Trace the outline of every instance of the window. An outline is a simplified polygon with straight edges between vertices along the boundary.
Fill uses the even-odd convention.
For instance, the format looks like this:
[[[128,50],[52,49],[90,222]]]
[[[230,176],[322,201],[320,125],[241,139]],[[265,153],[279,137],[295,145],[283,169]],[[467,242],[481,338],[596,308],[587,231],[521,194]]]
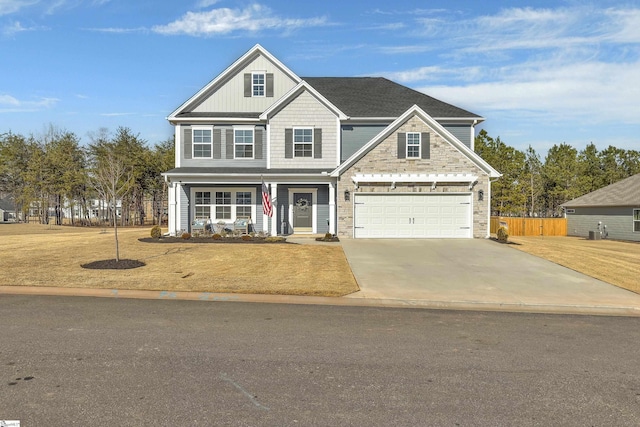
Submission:
[[[215,200],[216,208],[215,208],[217,220],[225,219],[231,219],[231,192],[215,192],[216,196]]]
[[[265,73],[252,73],[252,95],[255,97],[265,97]]]
[[[235,158],[253,158],[253,133],[253,129],[234,129],[234,136]]]
[[[634,227],[633,231],[636,232],[640,232],[640,209],[634,209],[633,212],[633,217]]]
[[[211,206],[210,208],[211,200],[211,192],[205,192],[199,191],[195,193],[195,213],[194,215],[195,219],[201,219],[205,220],[211,218]]]
[[[251,192],[236,192],[236,217],[252,217],[251,194]]]
[[[420,133],[407,133],[407,158],[420,158]]]
[[[211,129],[193,129],[193,158],[211,158],[212,148],[212,133]]]
[[[294,157],[313,157],[313,129],[309,128],[302,129],[294,129]]]
[[[261,202],[256,196],[258,190],[253,187],[195,188],[191,192],[193,204],[192,213],[194,220],[205,220],[210,218],[215,223],[222,221],[228,224],[240,217],[256,219],[257,211],[256,201]]]

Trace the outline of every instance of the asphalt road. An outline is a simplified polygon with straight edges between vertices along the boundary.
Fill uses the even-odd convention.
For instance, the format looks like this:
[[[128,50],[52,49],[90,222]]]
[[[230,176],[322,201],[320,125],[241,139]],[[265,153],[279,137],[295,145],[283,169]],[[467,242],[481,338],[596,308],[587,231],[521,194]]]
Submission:
[[[640,318],[627,318],[439,311],[435,310],[186,301],[138,300],[0,295],[0,419],[21,420],[23,427],[42,426],[346,426],[484,426],[491,425],[640,426]]]

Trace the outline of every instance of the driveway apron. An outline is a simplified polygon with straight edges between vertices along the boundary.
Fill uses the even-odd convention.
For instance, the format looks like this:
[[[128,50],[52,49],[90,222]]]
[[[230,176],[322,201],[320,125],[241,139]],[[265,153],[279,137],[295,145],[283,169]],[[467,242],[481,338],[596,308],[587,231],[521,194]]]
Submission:
[[[404,300],[416,305],[428,305],[420,302],[442,307],[461,307],[467,305],[474,308],[499,309],[523,309],[530,308],[534,311],[565,312],[581,312],[597,314],[625,314],[640,315],[640,295],[622,289],[494,241],[477,239],[343,239],[342,246],[361,290],[348,297],[353,298],[369,298],[389,300]]]

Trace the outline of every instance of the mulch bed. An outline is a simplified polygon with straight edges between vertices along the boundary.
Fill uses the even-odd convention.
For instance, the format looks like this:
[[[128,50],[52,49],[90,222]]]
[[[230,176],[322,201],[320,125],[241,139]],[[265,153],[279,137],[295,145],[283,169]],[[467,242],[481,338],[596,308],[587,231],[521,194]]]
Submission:
[[[144,262],[136,260],[126,259],[120,259],[118,262],[114,259],[109,259],[107,260],[101,260],[81,265],[81,268],[102,270],[107,269],[115,269],[119,270],[130,269],[138,268],[146,265]]]
[[[250,240],[242,240],[241,238],[233,237],[229,237],[217,240],[210,237],[192,237],[189,239],[183,239],[180,237],[164,237],[159,239],[150,237],[146,238],[139,238],[138,241],[146,243],[164,243],[162,244],[189,243],[201,244],[210,243],[231,243],[254,244],[293,244],[285,241],[279,241],[275,242],[266,240],[262,238],[254,238]]]

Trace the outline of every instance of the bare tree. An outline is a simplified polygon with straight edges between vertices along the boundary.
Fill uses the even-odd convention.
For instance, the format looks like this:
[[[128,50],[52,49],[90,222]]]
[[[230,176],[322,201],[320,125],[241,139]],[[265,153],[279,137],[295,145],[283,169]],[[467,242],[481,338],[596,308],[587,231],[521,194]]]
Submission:
[[[107,143],[92,146],[93,162],[93,167],[90,176],[90,180],[100,199],[105,201],[111,213],[111,219],[113,223],[115,239],[116,262],[120,261],[119,252],[117,210],[117,202],[125,197],[130,190],[133,180],[133,174],[130,167],[127,167],[124,159],[117,154],[113,144]]]

